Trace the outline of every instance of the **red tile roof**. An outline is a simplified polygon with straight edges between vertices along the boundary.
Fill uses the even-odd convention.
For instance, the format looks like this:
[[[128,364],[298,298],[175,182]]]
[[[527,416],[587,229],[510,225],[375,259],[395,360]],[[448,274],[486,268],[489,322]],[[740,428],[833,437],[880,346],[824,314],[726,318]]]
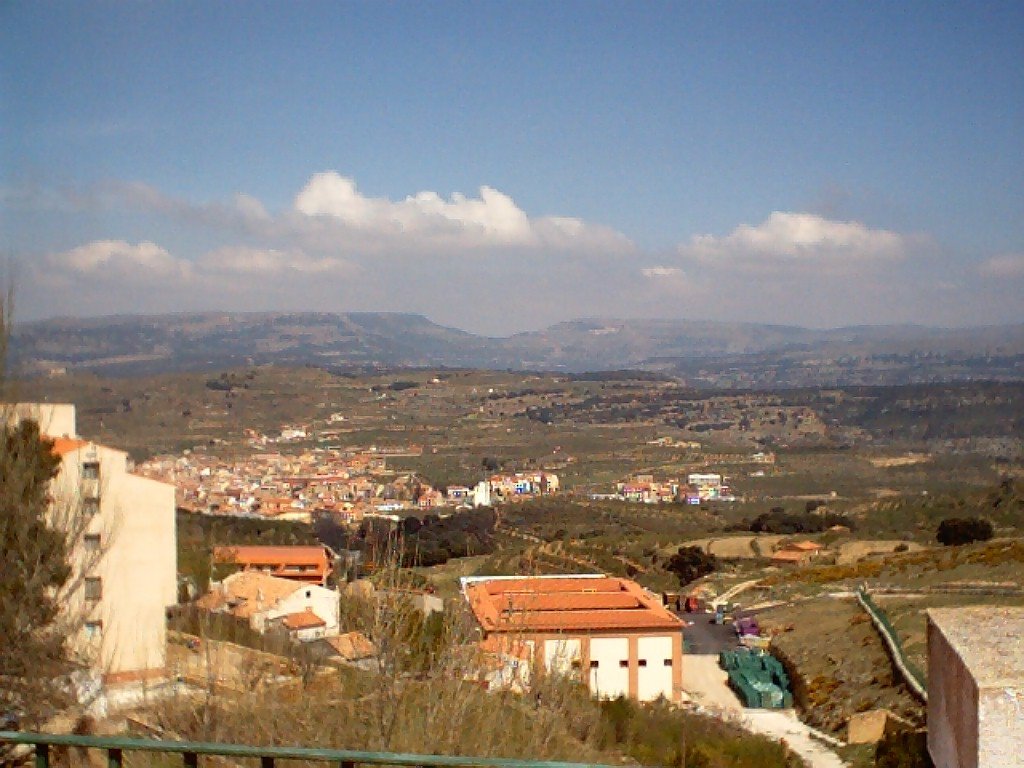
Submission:
[[[323,546],[220,546],[215,548],[213,553],[215,562],[237,564],[247,569],[251,568],[270,571],[273,575],[302,581],[322,583],[331,571],[331,563]]]
[[[68,438],[56,438],[53,442],[52,452],[57,456],[62,457],[67,454],[78,450],[88,445],[88,441]]]
[[[811,552],[817,551],[823,548],[821,544],[807,540],[801,541],[789,544],[786,548],[792,550]]]
[[[214,548],[214,558],[219,562],[231,562],[255,565],[318,565],[327,563],[327,555],[325,549],[320,546],[246,546],[219,546]]]
[[[342,659],[352,661],[370,657],[376,653],[376,649],[370,640],[361,633],[357,632],[351,632],[324,639],[329,644]]]
[[[679,630],[682,622],[635,582],[618,578],[563,577],[482,580],[468,583],[465,589],[466,596],[477,619],[485,632],[549,632],[603,630]]]
[[[289,614],[284,617],[283,623],[289,630],[298,630],[326,626],[326,622],[308,608],[303,611]]]
[[[225,610],[238,618],[248,618],[257,613],[270,609],[283,599],[293,594],[302,587],[293,581],[258,572],[247,571],[227,576],[221,584],[199,598],[197,605],[204,610],[215,611]]]
[[[771,560],[778,562],[802,562],[808,559],[809,553],[803,551],[797,550],[784,549],[776,552],[772,555]]]

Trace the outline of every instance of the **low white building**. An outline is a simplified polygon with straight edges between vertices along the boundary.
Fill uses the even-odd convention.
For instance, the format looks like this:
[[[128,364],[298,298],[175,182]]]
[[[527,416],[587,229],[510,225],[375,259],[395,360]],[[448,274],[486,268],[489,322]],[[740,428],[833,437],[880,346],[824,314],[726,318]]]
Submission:
[[[481,650],[497,659],[496,670],[489,680],[493,684],[522,679],[535,672],[573,677],[586,685],[595,696],[611,699],[621,695],[645,702],[663,698],[674,703],[682,700],[682,621],[663,607],[660,600],[630,580],[595,574],[522,577],[483,576],[462,578],[463,593],[481,629]]]
[[[479,481],[470,494],[472,507],[478,507],[491,506],[492,502],[489,482],[485,481]]]
[[[313,640],[338,634],[339,628],[340,597],[338,592],[315,584],[305,584],[255,571],[241,571],[228,576],[220,582],[213,583],[209,592],[198,600],[199,607],[214,612],[226,613],[247,621],[254,630],[263,633],[278,625],[282,626],[300,640]],[[315,616],[320,622],[309,619],[309,614]]]

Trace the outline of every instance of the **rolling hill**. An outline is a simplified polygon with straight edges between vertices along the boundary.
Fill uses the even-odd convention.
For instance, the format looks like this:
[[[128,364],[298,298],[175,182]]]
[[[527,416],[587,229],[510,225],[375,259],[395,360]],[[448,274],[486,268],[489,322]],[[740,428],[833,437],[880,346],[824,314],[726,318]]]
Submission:
[[[553,370],[573,372],[639,368],[686,378],[699,385],[758,386],[893,383],[981,378],[1024,379],[1024,325],[947,330],[912,326],[867,326],[821,330],[787,326],[702,321],[585,319],[560,323],[545,329],[500,338],[486,337],[439,325],[421,315],[396,313],[198,313],[155,316],[119,316],[83,319],[58,318],[15,326],[12,342],[13,363],[26,374],[83,369],[116,376],[191,370],[211,370],[258,364],[311,365],[339,369],[394,367],[456,367]]]

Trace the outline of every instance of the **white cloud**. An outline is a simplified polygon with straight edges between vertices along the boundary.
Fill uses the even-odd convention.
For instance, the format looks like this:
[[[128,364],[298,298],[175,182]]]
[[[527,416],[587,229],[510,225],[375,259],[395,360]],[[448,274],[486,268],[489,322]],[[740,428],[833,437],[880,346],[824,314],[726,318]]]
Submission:
[[[908,254],[913,238],[892,231],[870,228],[856,221],[834,221],[810,213],[774,212],[763,222],[757,226],[741,225],[725,236],[697,235],[678,249],[681,256],[706,262],[727,262],[731,265],[768,266],[775,268],[784,264],[850,264],[901,259]]]
[[[355,229],[391,234],[443,233],[461,235],[503,243],[525,244],[532,241],[533,235],[529,218],[508,196],[488,186],[480,187],[479,198],[469,198],[456,192],[446,201],[434,191],[422,191],[399,202],[363,196],[357,189],[355,181],[333,172],[315,174],[295,199],[294,209],[305,216],[326,216],[334,218]]]
[[[188,279],[191,274],[191,265],[188,261],[174,257],[168,251],[152,242],[144,241],[134,245],[124,240],[97,240],[69,250],[49,255],[45,260],[49,269],[92,276],[133,280],[146,280],[156,278]]]
[[[365,250],[396,250],[402,252],[435,252],[439,249],[462,252],[483,251],[495,248],[523,248],[531,250],[588,250],[606,253],[632,252],[634,246],[626,237],[610,228],[589,223],[577,218],[552,216],[531,218],[506,194],[489,186],[481,186],[476,198],[454,192],[447,200],[435,191],[422,191],[398,201],[362,195],[353,179],[330,171],[314,175],[295,198],[291,216],[282,216],[282,220],[302,235],[307,235],[306,243],[319,243],[325,235],[335,243],[347,243]],[[326,231],[314,229],[327,225]]]
[[[165,280],[169,289],[175,284],[213,283],[227,275],[250,276],[318,275],[350,273],[356,270],[353,265],[337,257],[312,257],[299,250],[262,249],[245,246],[227,246],[210,251],[200,256],[195,262],[174,256],[157,244],[147,241],[135,245],[122,240],[102,240],[88,243],[69,250],[48,255],[43,260],[46,270],[53,276],[59,278],[87,277],[94,279],[123,282]]]
[[[199,261],[198,266],[206,273],[246,275],[259,275],[291,273],[308,274],[322,274],[348,272],[353,267],[341,259],[329,257],[313,258],[300,251],[286,251],[271,249],[261,249],[242,246],[228,246],[206,253]]]
[[[644,277],[651,278],[660,278],[683,277],[684,273],[682,269],[676,267],[660,266],[645,268],[641,269],[641,273]]]
[[[991,278],[1013,279],[1024,277],[1024,253],[1013,253],[995,256],[982,263],[978,269],[981,275]]]
[[[538,252],[560,251],[619,255],[636,250],[628,238],[611,228],[570,217],[551,216],[531,217],[508,195],[490,186],[481,186],[475,198],[457,192],[446,198],[433,191],[422,191],[398,201],[361,194],[355,181],[334,171],[314,174],[295,197],[291,207],[273,214],[255,197],[239,193],[231,201],[196,203],[174,198],[142,183],[111,183],[69,196],[77,205],[124,206],[158,213],[173,219],[260,240],[266,245],[286,250],[300,249],[352,256],[364,254],[409,254],[427,258],[455,254],[490,254],[496,249],[517,249]]]

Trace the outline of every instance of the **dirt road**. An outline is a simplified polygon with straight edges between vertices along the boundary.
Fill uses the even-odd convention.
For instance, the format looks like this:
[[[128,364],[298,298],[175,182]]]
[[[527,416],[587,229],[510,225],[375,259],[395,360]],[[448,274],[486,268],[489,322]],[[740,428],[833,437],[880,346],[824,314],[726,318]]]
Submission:
[[[686,654],[683,658],[683,671],[684,691],[691,700],[705,707],[732,713],[742,712],[743,707],[736,695],[727,685],[727,673],[719,667],[717,654]]]
[[[732,720],[751,732],[767,736],[778,741],[785,740],[786,744],[813,768],[845,768],[846,764],[828,747],[812,735],[812,730],[797,718],[793,710],[744,710],[739,700],[727,684],[727,674],[719,667],[716,655],[686,654],[683,658],[684,691],[689,699],[726,719]]]

